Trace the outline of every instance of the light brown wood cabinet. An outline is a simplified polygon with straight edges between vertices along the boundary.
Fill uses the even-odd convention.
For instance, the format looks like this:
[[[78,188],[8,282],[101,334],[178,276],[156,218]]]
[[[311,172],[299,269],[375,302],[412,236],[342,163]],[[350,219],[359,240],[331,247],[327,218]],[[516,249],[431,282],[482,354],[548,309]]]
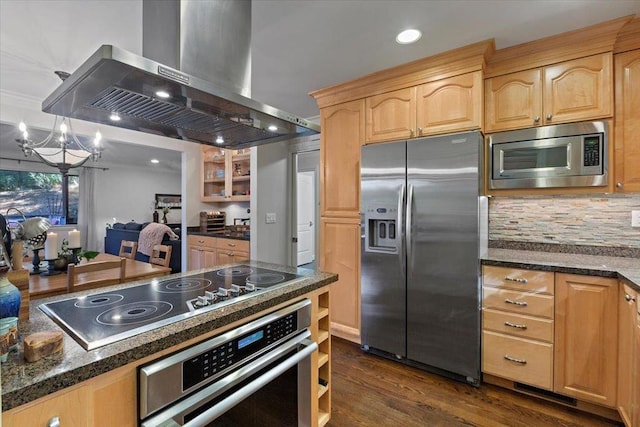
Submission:
[[[627,192],[640,192],[640,49],[615,55],[615,96],[616,100],[615,115],[615,173],[615,183],[616,191]]]
[[[188,271],[212,267],[218,264],[216,254],[216,239],[212,237],[193,235],[189,235],[187,240],[188,246]]]
[[[638,378],[638,364],[637,360],[640,356],[636,341],[637,317],[638,317],[637,306],[638,294],[628,286],[621,283],[618,299],[619,303],[618,366],[618,382],[617,386],[618,398],[618,408],[620,415],[626,426],[638,426],[637,422],[633,424],[634,408],[637,412],[637,406],[640,405],[639,385],[637,384]]]
[[[321,217],[359,217],[360,197],[360,148],[364,140],[364,100],[359,100],[321,109],[321,124],[322,128],[321,143]]]
[[[574,397],[578,399],[610,407],[616,407],[618,355],[618,280],[609,278],[556,273],[555,285],[556,293],[554,380],[554,391],[561,394]]]
[[[250,245],[249,241],[213,237],[197,235],[188,235],[188,270],[193,270],[205,268],[211,268],[220,265],[249,260],[250,256]]]
[[[476,71],[386,93],[369,97],[365,100],[366,110],[366,143],[397,140],[450,132],[454,132],[481,128],[482,122],[482,71]]]
[[[554,319],[554,273],[493,266],[483,266],[483,281],[482,318],[483,322],[482,339],[482,372],[488,374],[549,390],[553,389]]]
[[[320,242],[322,250],[319,261],[321,270],[329,271],[337,273],[339,277],[338,281],[331,285],[331,330],[333,334],[355,342],[360,342],[360,243],[361,230],[358,219],[327,218],[321,218],[320,233]]]
[[[606,118],[611,117],[613,113],[613,57],[610,52],[549,65],[545,67],[521,71],[487,79],[485,83],[485,132],[492,132],[537,126]]]
[[[203,146],[201,155],[202,163],[201,201],[206,202],[225,202],[250,201],[250,149],[230,150],[208,146]]]

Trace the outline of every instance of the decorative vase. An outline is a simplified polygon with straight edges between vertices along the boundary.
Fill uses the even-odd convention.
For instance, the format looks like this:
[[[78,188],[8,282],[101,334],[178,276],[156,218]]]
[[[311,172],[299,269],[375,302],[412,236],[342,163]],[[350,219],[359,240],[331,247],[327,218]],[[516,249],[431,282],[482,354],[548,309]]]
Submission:
[[[167,217],[166,215],[168,214],[164,213],[163,214],[162,222],[165,224],[169,223],[168,222]]]
[[[159,221],[159,213],[156,211],[154,211],[153,214],[153,222],[158,223]]]
[[[10,282],[5,273],[0,276],[0,318],[13,317],[18,317],[21,303],[21,294],[17,287]]]

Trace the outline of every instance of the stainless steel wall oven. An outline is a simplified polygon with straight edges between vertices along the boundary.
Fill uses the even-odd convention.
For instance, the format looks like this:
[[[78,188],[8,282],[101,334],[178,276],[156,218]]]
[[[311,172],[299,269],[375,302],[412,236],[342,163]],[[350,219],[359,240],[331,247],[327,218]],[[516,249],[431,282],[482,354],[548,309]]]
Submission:
[[[311,355],[317,348],[308,329],[311,323],[311,301],[303,300],[220,335],[140,367],[138,376],[139,388],[139,426],[311,426]]]

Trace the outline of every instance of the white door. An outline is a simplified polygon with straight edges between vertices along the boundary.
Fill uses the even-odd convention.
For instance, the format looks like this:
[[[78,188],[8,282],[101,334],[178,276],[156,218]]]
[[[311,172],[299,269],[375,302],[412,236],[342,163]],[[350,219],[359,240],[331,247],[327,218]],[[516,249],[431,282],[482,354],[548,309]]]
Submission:
[[[297,247],[298,251],[297,256],[297,266],[312,262],[315,258],[315,244],[314,240],[315,230],[314,218],[315,212],[315,179],[313,170],[306,172],[297,172]]]

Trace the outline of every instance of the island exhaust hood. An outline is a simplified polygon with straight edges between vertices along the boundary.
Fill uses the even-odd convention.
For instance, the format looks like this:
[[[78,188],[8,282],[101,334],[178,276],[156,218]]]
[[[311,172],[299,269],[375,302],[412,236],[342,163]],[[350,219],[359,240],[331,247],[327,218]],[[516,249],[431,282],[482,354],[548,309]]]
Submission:
[[[108,44],[103,45],[59,86],[42,104],[42,111],[53,114],[226,148],[243,148],[319,133],[320,127],[301,118],[250,98],[251,64],[251,2],[232,0],[175,0],[165,1],[143,0],[143,57]]]

